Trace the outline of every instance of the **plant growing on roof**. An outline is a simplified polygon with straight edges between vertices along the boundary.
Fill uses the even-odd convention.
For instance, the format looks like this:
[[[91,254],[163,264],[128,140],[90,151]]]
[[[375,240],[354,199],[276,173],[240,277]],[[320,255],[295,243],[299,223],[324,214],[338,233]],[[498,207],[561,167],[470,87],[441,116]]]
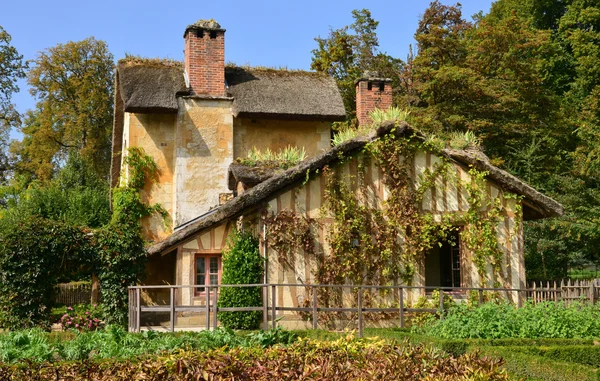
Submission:
[[[255,147],[250,150],[246,158],[238,158],[238,162],[243,165],[254,167],[255,166],[259,166],[278,167],[282,169],[287,169],[294,166],[306,158],[306,152],[304,147],[297,147],[289,145],[287,147],[276,152],[271,151],[268,147],[265,151],[261,151]]]

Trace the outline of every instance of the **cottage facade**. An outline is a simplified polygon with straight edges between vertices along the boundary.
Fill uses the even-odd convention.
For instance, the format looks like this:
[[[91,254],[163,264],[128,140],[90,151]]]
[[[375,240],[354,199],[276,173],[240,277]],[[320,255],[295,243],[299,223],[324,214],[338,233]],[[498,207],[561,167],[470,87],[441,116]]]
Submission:
[[[112,177],[113,185],[128,174],[122,172],[122,156],[128,147],[139,146],[155,159],[160,169],[158,180],[143,191],[148,202],[161,204],[169,213],[170,222],[166,223],[156,216],[144,221],[145,236],[150,242],[150,258],[146,284],[202,285],[220,282],[222,267],[221,255],[231,232],[237,225],[254,230],[261,241],[260,249],[266,260],[265,283],[307,284],[314,283],[319,264],[331,254],[328,232],[332,229],[332,217],[326,207],[328,176],[337,175],[353,192],[362,189],[362,202],[384,210],[390,191],[384,169],[371,157],[366,147],[385,136],[423,141],[418,132],[404,123],[382,123],[369,137],[360,137],[331,148],[331,122],[345,119],[345,111],[340,94],[332,78],[312,72],[226,67],[224,63],[224,30],[214,21],[202,21],[187,27],[184,34],[185,54],[184,64],[129,59],[120,62],[117,69]],[[504,171],[493,166],[482,153],[447,149],[435,153],[421,147],[406,163],[411,173],[411,186],[418,187],[425,175],[434,172],[441,162],[449,163],[424,193],[417,209],[437,221],[452,219],[457,232],[464,227],[466,214],[472,210],[466,185],[472,182],[470,169],[485,171],[485,202],[479,211],[482,216],[488,215],[493,204],[499,213],[494,230],[502,256],[498,271],[494,271],[491,263],[483,280],[473,254],[461,241],[451,245],[441,242],[415,261],[414,275],[408,282],[415,286],[456,287],[477,287],[497,285],[507,288],[519,288],[525,285],[522,220],[562,215],[562,206]],[[312,232],[315,250],[294,252],[293,264],[283,263],[269,242],[266,216],[273,216],[287,210],[315,222]],[[289,146],[304,147],[309,158],[293,168],[266,173],[240,168],[235,159],[246,155],[251,148],[278,150]],[[361,124],[368,123],[369,110],[391,106],[391,84],[389,80],[369,76],[357,81],[357,115]],[[297,287],[285,287],[278,294],[280,305],[299,306],[308,297]],[[193,289],[183,289],[177,296],[180,304],[202,304],[202,296]],[[417,290],[407,298],[416,298],[423,290]]]

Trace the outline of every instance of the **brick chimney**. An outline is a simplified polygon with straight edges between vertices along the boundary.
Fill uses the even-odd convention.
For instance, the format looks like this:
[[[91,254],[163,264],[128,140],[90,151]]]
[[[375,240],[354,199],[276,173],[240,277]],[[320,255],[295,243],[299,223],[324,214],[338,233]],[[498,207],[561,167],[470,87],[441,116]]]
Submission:
[[[185,48],[184,51],[184,59],[185,71],[187,75],[192,94],[201,95],[222,96],[226,96],[225,83],[224,54],[224,37],[225,31],[215,20],[199,20],[199,21],[187,27],[184,33]]]
[[[356,80],[356,113],[359,125],[362,125],[370,123],[369,113],[376,108],[384,110],[392,106],[392,94],[391,79],[387,78],[379,78],[377,72],[370,72],[368,71],[363,74],[363,77]]]

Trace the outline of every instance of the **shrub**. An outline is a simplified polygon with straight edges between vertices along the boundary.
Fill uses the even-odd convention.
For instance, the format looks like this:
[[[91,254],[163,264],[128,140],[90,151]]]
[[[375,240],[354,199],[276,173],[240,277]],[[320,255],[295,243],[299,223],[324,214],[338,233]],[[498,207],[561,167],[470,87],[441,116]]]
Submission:
[[[258,284],[262,282],[264,258],[260,256],[258,240],[249,232],[234,231],[226,249],[223,254],[223,265],[222,284]],[[219,307],[256,307],[262,305],[261,289],[257,287],[222,287],[218,302]],[[233,329],[256,329],[260,326],[261,311],[250,311],[246,312],[220,312],[218,318],[224,326]]]
[[[247,157],[238,159],[238,163],[248,166],[267,166],[278,167],[284,169],[288,169],[302,161],[306,158],[306,152],[304,147],[300,148],[291,146],[287,146],[286,148],[277,152],[274,152],[267,148],[267,150],[263,152],[254,147],[249,151]]]
[[[67,307],[66,312],[60,319],[58,322],[64,330],[74,329],[80,331],[93,331],[102,327],[103,323],[101,320],[103,315],[102,313],[102,309],[96,305],[77,305],[73,307]]]
[[[0,327],[15,329],[37,326],[48,327],[50,322],[50,316],[54,301],[55,288],[58,280],[70,263],[83,260],[91,253],[88,236],[80,229],[58,222],[36,217],[28,217],[12,227],[3,231],[0,240]]]
[[[443,320],[430,320],[421,329],[417,328],[413,331],[443,338],[476,338],[491,339],[514,338],[591,338],[600,337],[600,306],[575,303],[568,306],[562,303],[547,302],[538,304],[526,303],[521,309],[506,303],[487,303],[477,307],[471,307],[467,305],[457,305],[451,308]]]
[[[104,361],[90,360],[75,362],[61,362],[50,366],[46,363],[30,364],[0,365],[0,379],[17,379],[25,381],[44,379],[92,379],[100,381],[118,379],[221,380],[294,380],[299,379],[322,380],[353,380],[357,379],[396,380],[422,379],[459,380],[487,380],[491,381],[508,380],[506,373],[501,369],[502,361],[497,359],[484,358],[472,353],[456,358],[445,355],[432,348],[403,342],[399,344],[388,344],[380,340],[343,338],[332,342],[322,342],[310,340],[300,340],[287,347],[275,346],[265,349],[255,347],[230,349],[224,348],[211,351],[182,351],[165,356],[141,357],[126,360],[108,359]]]

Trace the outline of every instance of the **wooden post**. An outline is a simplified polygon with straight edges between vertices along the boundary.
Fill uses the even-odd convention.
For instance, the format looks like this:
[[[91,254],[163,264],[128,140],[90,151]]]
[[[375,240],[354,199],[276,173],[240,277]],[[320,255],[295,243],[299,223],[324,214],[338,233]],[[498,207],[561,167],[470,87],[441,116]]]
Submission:
[[[517,291],[517,304],[518,308],[521,308],[523,305],[523,299],[521,290],[519,291]],[[527,299],[527,291],[525,291],[525,299]]]
[[[276,286],[274,285],[272,285],[272,328],[275,329],[277,325],[276,318]]]
[[[483,290],[481,289],[478,290],[479,300],[479,305],[480,307],[483,303]]]
[[[99,302],[99,293],[100,283],[99,279],[95,273],[92,274],[91,291],[91,303],[92,305],[100,303]]]
[[[268,289],[266,285],[262,286],[263,306],[263,330],[269,329],[268,328]]]
[[[216,329],[218,325],[218,316],[217,314],[218,310],[217,301],[219,292],[219,288],[217,287],[214,288],[213,297],[213,323],[214,329]]]
[[[135,332],[140,332],[141,330],[140,324],[141,318],[141,290],[140,288],[136,288],[136,317]]]
[[[589,295],[590,303],[593,304],[595,303],[595,292],[593,282],[590,286],[589,291]]]
[[[318,328],[317,303],[317,287],[313,285],[313,294],[312,313],[312,325],[315,330]]]
[[[205,304],[206,322],[206,331],[210,330],[210,287],[205,287],[206,292],[205,293]]]
[[[440,297],[439,303],[440,309],[440,319],[443,319],[444,307],[444,292],[441,288],[439,293]]]
[[[171,287],[170,290],[170,331],[173,332],[175,331],[175,288]]]
[[[399,298],[400,318],[400,327],[403,328],[404,328],[405,324],[404,307],[404,298],[403,293],[404,289],[400,287],[399,292]]]
[[[359,337],[362,338],[363,336],[363,315],[362,294],[362,287],[359,287],[358,294],[358,321]]]

